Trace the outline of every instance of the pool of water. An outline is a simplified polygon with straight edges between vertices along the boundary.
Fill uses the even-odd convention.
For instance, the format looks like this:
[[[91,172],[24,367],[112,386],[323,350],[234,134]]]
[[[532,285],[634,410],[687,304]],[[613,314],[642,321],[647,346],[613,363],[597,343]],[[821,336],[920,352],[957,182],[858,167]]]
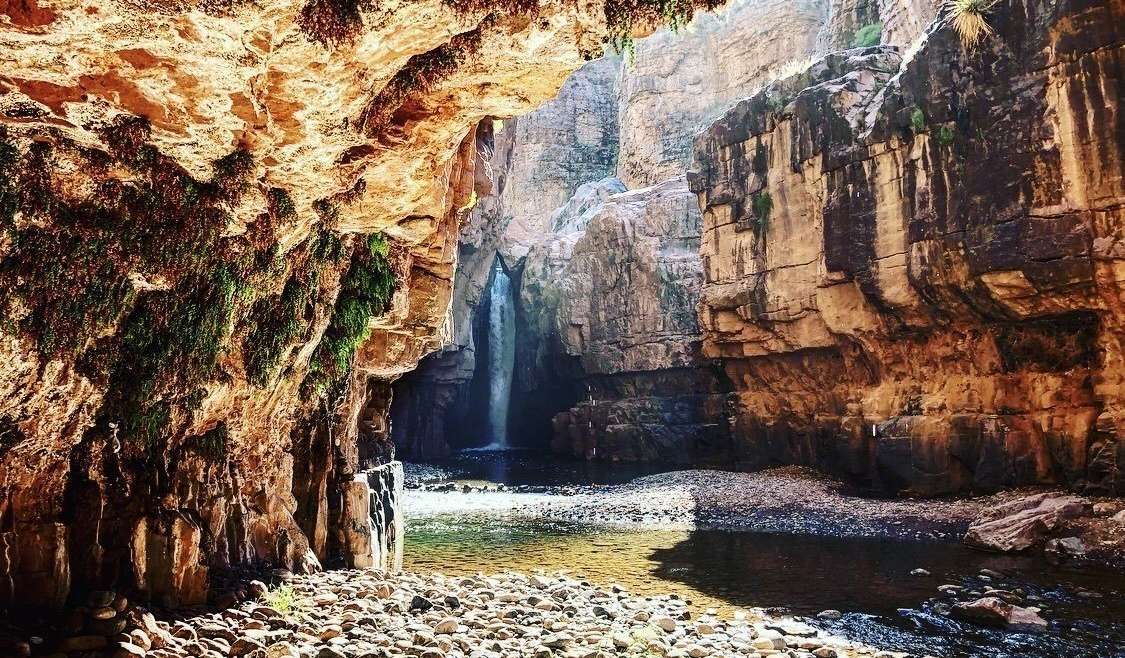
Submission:
[[[564,495],[567,487],[553,488],[535,475],[550,468],[525,456],[523,465],[502,472],[518,474],[517,482],[540,487],[532,493],[409,491],[407,495],[406,568],[462,575],[506,571],[564,571],[599,585],[619,584],[638,596],[677,593],[690,602],[698,614],[711,607],[726,617],[741,609],[765,608],[772,614],[796,615],[830,632],[880,647],[919,654],[1000,658],[1074,656],[1125,657],[1125,574],[1102,569],[1055,566],[1032,556],[1007,556],[978,552],[954,543],[711,530],[614,529],[592,523],[560,522],[507,513],[514,495],[522,503]],[[1050,623],[1049,632],[1037,635],[1005,632],[960,623],[939,612],[945,600],[936,587],[953,583],[980,592],[993,586],[1022,592]],[[513,483],[478,462],[505,458],[475,456],[470,466],[451,476]],[[549,476],[553,484],[586,485],[594,483],[574,471]],[[826,609],[841,610],[843,617],[830,621],[816,619],[815,614]],[[982,568],[1006,574],[999,582],[987,582],[978,575]],[[911,576],[915,568],[927,569],[929,576]]]

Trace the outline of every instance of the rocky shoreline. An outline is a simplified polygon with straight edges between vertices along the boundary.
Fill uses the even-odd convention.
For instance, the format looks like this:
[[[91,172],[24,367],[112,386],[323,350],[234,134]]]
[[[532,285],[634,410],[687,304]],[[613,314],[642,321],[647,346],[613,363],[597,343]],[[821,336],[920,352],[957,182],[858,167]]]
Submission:
[[[687,602],[676,596],[636,597],[618,587],[599,587],[563,576],[515,574],[453,578],[438,574],[388,573],[371,569],[327,572],[302,577],[276,571],[272,588],[257,580],[249,585],[252,600],[221,610],[184,609],[160,618],[138,608],[122,611],[120,633],[109,637],[88,633],[63,639],[36,637],[16,648],[24,655],[111,655],[115,658],[221,658],[227,656],[254,658],[383,658],[412,655],[421,658],[521,658],[641,656],[744,658],[785,655],[806,658],[900,655],[850,643],[789,619],[720,619],[709,613],[694,618]]]
[[[709,529],[807,534],[842,537],[876,537],[925,541],[960,541],[974,522],[988,518],[994,511],[1018,506],[1020,500],[1057,496],[1065,499],[1066,491],[1030,487],[971,497],[927,498],[895,498],[862,496],[842,483],[809,467],[787,466],[752,472],[685,470],[640,477],[620,486],[508,486],[457,479],[457,475],[433,466],[407,465],[407,506],[415,513],[428,513],[424,493],[456,493],[462,497],[461,512],[471,514],[474,502],[482,513],[492,515],[501,507],[507,515],[619,527],[636,527],[666,529]],[[1075,535],[1085,538],[1085,558],[1109,564],[1125,564],[1125,500],[1110,497],[1084,497],[1083,511],[1067,517],[1049,529],[1060,537]]]

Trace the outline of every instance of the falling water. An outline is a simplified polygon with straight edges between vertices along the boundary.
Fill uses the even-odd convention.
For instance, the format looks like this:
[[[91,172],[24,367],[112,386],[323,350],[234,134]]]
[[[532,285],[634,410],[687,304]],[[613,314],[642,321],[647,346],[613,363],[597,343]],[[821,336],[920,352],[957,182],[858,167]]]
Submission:
[[[510,280],[501,264],[497,261],[491,288],[489,310],[488,351],[489,401],[489,424],[490,440],[489,449],[504,449],[508,448],[507,423],[515,356],[515,314]]]

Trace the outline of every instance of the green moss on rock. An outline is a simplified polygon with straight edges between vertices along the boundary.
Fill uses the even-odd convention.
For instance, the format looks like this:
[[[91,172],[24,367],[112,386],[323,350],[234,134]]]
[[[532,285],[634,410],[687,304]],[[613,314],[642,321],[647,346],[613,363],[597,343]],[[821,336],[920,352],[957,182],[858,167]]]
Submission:
[[[343,380],[350,370],[357,350],[370,333],[370,320],[388,311],[396,286],[395,276],[389,260],[389,245],[382,235],[369,236],[366,242],[356,247],[349,269],[342,279],[340,290],[328,328],[313,357],[305,383],[306,393],[322,394]]]

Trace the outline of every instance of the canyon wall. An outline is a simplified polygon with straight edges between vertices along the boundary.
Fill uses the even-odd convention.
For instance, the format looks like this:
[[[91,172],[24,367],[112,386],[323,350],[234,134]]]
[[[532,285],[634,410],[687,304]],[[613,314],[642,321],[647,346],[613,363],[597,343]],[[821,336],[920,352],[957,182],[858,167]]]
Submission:
[[[461,229],[458,262],[451,313],[452,337],[442,351],[423,360],[417,369],[396,382],[392,424],[395,442],[402,458],[441,457],[448,455],[452,446],[462,447],[488,444],[482,420],[487,415],[486,382],[472,383],[483,362],[477,356],[489,302],[487,295],[490,274],[498,255],[511,266],[517,266],[534,240],[549,231],[550,214],[584,182],[611,174],[616,161],[617,131],[614,96],[620,58],[607,56],[585,64],[568,79],[557,96],[528,115],[481,125],[482,136],[488,136],[483,163],[494,179],[489,195],[482,194]],[[448,433],[446,427],[459,429]]]
[[[637,41],[630,55],[591,63],[569,81],[556,100],[500,129],[491,163],[499,181],[493,198],[483,199],[472,214],[463,238],[454,316],[461,332],[454,344],[396,384],[395,437],[400,449],[413,456],[443,456],[454,446],[487,444],[473,415],[481,403],[477,353],[471,329],[487,308],[486,282],[496,253],[520,280],[517,335],[518,349],[512,426],[517,440],[580,456],[614,459],[658,459],[692,463],[721,449],[723,376],[699,355],[700,334],[694,311],[701,281],[699,212],[683,180],[695,132],[735,99],[751,91],[793,61],[811,55],[826,14],[824,1],[740,0],[717,14],[703,14],[679,34],[666,31]],[[424,410],[435,407],[443,410],[434,421]]]
[[[0,7],[0,289],[0,604],[57,605],[90,589],[113,587],[169,605],[202,602],[216,569],[269,564],[300,570],[394,560],[378,551],[395,516],[380,512],[387,477],[360,473],[390,460],[390,382],[447,341],[458,232],[472,199],[490,192],[488,129],[491,117],[520,115],[554,94],[569,74],[600,51],[606,35],[651,30],[659,14],[650,2],[625,15],[599,2],[502,3],[497,9],[455,1],[192,3],[154,6],[116,1],[29,0]]]
[[[1125,440],[1122,436],[1122,252],[1125,134],[1121,109],[1125,4],[1117,0],[1001,2],[988,17],[997,32],[974,51],[961,46],[954,31],[938,22],[911,51],[874,47],[835,54],[739,103],[697,139],[691,183],[703,210],[702,254],[705,274],[700,311],[705,356],[720,359],[735,389],[732,429],[737,459],[744,468],[774,463],[810,463],[873,487],[935,494],[1048,481],[1101,492],[1125,493]]]

